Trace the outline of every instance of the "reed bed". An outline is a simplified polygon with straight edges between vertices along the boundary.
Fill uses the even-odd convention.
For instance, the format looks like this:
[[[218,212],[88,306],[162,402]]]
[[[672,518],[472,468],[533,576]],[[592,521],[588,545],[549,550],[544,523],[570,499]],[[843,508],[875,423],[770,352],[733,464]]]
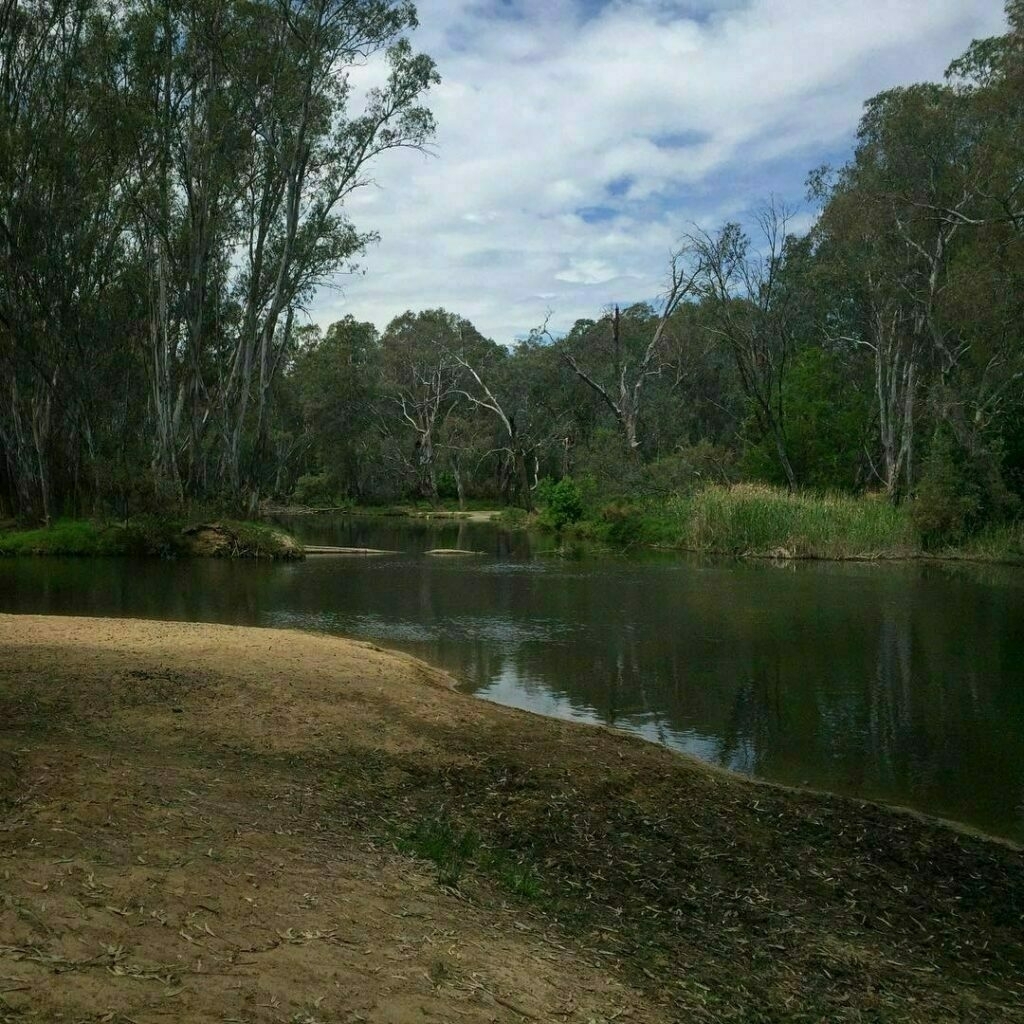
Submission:
[[[693,550],[749,556],[844,559],[903,558],[920,553],[920,542],[906,512],[875,496],[856,497],[831,493],[790,493],[764,485],[740,484],[729,487],[711,487],[672,499],[671,508],[679,526],[679,545]]]

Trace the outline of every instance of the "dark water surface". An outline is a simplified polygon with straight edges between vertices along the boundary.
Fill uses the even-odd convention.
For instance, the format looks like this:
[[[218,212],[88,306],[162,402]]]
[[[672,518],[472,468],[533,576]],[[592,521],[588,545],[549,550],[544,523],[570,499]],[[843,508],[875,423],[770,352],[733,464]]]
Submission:
[[[277,565],[215,561],[0,559],[0,611],[126,616],[291,627],[359,637],[406,649],[456,674],[465,690],[494,701],[572,720],[607,723],[743,773],[910,806],[1024,841],[1024,570],[954,566],[725,563],[671,557],[563,559],[550,554],[551,540],[501,532],[491,525],[338,518],[291,520],[287,525],[307,542],[397,549],[401,554],[379,558],[310,557],[305,563]],[[423,555],[429,547],[466,547],[486,552],[474,559],[442,560]]]

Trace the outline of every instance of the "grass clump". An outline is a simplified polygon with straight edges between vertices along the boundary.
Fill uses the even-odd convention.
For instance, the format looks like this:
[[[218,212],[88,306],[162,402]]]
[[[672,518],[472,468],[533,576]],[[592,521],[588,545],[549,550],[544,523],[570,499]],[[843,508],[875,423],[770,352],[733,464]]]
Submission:
[[[485,845],[479,832],[472,828],[463,828],[446,814],[419,821],[401,836],[395,845],[402,852],[436,864],[438,884],[455,888],[460,884],[470,869],[474,868],[495,880],[501,888],[511,895],[528,900],[537,900],[542,895],[542,880],[534,865],[514,856],[510,851]]]
[[[542,892],[541,879],[539,874],[534,866],[500,857],[492,862],[492,870],[503,889],[512,895],[528,900],[535,900],[541,897]]]
[[[480,847],[479,835],[473,830],[460,830],[448,817],[440,816],[415,823],[413,827],[397,844],[400,851],[432,862],[436,865],[439,884],[457,887]]]
[[[301,548],[295,540],[278,528],[262,523],[237,520],[221,520],[219,526],[231,535],[233,544],[232,557],[244,557],[278,559],[285,559],[297,557],[301,554]]]
[[[873,496],[855,497],[840,494],[790,493],[780,489],[750,483],[725,487],[710,487],[673,500],[670,508],[678,520],[680,545],[694,550],[742,555],[774,555],[786,557],[848,558],[908,557],[921,551],[917,534],[907,514],[882,498]]]

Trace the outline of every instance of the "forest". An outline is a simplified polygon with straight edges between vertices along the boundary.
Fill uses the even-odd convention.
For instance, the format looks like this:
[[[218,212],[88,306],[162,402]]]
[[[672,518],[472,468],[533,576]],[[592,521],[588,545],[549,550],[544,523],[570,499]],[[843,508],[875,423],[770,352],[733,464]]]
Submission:
[[[350,222],[344,205],[387,149],[428,147],[435,127],[423,97],[440,80],[432,60],[409,45],[416,10],[402,0],[134,0],[113,7],[91,0],[0,0],[0,515],[44,523],[60,516],[121,516],[173,506],[215,508],[252,516],[264,500],[324,507],[416,500],[560,507],[567,522],[590,514],[612,520],[628,505],[649,508],[712,485],[758,482],[794,493],[847,495],[906,510],[926,543],[955,543],[989,527],[1020,522],[1024,493],[1024,1],[1008,0],[1006,34],[975,42],[949,65],[944,81],[892,89],[867,100],[849,162],[810,171],[805,200],[816,215],[806,234],[791,230],[797,209],[768,196],[744,224],[682,225],[656,300],[608,305],[563,333],[526,323],[522,339],[488,339],[455,310],[408,310],[381,328],[350,316],[321,331],[307,313],[317,288],[363,261],[372,274],[373,227]],[[344,72],[383,52],[391,68],[386,84],[360,93]]]

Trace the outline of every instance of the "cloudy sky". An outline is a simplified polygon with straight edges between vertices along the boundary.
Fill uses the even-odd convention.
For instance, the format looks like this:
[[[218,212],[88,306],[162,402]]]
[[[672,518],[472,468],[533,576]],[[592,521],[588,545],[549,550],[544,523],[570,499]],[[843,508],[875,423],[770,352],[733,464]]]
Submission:
[[[311,314],[324,326],[348,313],[382,327],[403,310],[443,307],[469,318],[488,336],[507,344],[551,314],[551,326],[559,330],[613,302],[628,303],[658,295],[673,244],[694,222],[711,228],[728,219],[743,219],[770,194],[800,205],[807,171],[825,162],[840,163],[848,156],[863,100],[886,87],[940,77],[945,67],[974,38],[1003,31],[1003,0],[418,0],[420,23],[413,44],[436,59],[443,81],[428,100],[438,124],[435,155],[392,153],[373,169],[376,186],[361,190],[347,210],[360,229],[378,229],[383,239],[366,253],[361,276],[339,278],[337,287],[321,290]]]

